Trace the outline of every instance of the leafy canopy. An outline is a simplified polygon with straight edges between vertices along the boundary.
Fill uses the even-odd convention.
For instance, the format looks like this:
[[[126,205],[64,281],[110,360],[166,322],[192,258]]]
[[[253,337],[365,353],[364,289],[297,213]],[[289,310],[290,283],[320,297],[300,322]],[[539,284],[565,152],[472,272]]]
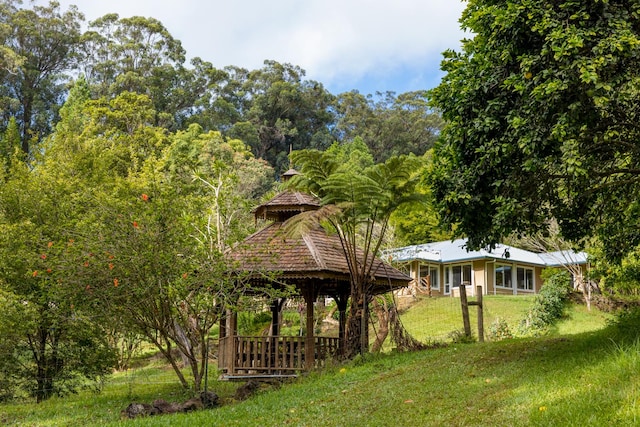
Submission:
[[[640,190],[639,102],[640,76],[640,3],[624,1],[548,1],[518,0],[507,1],[471,0],[459,21],[474,37],[464,40],[461,52],[447,51],[441,68],[447,73],[441,83],[432,93],[433,101],[447,123],[437,148],[433,187],[444,221],[450,225],[459,224],[458,233],[468,235],[471,247],[491,245],[510,232],[521,234],[543,229],[548,218],[557,217],[563,236],[576,242],[595,234],[600,236],[610,257],[617,258],[640,242],[638,197]]]

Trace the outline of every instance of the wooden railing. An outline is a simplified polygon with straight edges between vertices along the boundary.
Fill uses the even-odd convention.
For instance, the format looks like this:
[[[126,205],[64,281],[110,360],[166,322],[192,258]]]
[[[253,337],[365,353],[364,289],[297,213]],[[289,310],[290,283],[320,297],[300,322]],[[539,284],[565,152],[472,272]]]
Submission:
[[[220,342],[221,367],[228,375],[279,375],[294,374],[305,369],[305,337],[293,336],[234,336],[223,338]],[[338,351],[338,338],[328,337],[314,337],[315,367],[325,366],[327,361],[334,357]],[[233,345],[233,351],[228,354],[228,345]]]

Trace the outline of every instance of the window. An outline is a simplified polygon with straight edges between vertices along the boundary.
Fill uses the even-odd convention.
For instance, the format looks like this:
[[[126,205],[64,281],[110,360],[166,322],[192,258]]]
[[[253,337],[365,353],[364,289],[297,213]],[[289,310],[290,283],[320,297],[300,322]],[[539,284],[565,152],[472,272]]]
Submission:
[[[438,290],[440,289],[439,282],[439,268],[435,267],[431,267],[430,269],[430,273],[431,285],[433,290]]]
[[[534,274],[533,269],[529,268],[519,267],[517,269],[517,288],[524,290],[534,290]]]
[[[468,265],[460,265],[448,267],[445,268],[445,294],[449,293],[451,287],[459,287],[463,282],[467,285],[471,285],[472,267],[469,263]]]
[[[421,265],[420,267],[419,274],[420,284],[425,287],[427,279],[428,279],[432,290],[440,290],[439,281],[439,269],[437,266]]]
[[[498,287],[513,288],[512,281],[512,267],[509,265],[503,265],[497,264],[495,268],[495,286]]]

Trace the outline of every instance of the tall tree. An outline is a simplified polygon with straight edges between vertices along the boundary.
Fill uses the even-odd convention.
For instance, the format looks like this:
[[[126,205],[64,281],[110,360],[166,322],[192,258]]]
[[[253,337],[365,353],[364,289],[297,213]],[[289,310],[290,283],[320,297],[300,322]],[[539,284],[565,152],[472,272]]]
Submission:
[[[399,206],[413,198],[417,175],[413,173],[416,167],[416,158],[412,156],[392,157],[384,163],[374,164],[371,156],[363,142],[357,140],[353,143],[342,146],[335,144],[326,151],[310,150],[294,151],[291,156],[293,162],[302,174],[291,181],[292,185],[319,196],[324,206],[320,210],[294,216],[295,220],[303,225],[306,217],[326,219],[340,238],[351,275],[350,309],[347,321],[346,352],[347,357],[368,351],[368,308],[371,297],[371,281],[373,262],[378,256],[388,228],[390,215]]]
[[[470,248],[491,245],[510,232],[521,234],[541,230],[551,216],[558,219],[562,236],[575,242],[594,234],[600,235],[609,257],[618,258],[640,243],[639,223],[640,165],[640,105],[638,96],[640,88],[640,7],[636,2],[618,1],[585,2],[570,0],[552,2],[516,0],[504,1],[470,0],[460,22],[472,37],[463,41],[461,52],[446,51],[442,67],[446,74],[441,83],[432,93],[434,104],[441,111],[447,123],[436,151],[437,155],[434,188],[445,223],[458,225],[457,233],[468,235]]]
[[[203,92],[202,82],[198,81],[193,70],[184,68],[185,52],[180,41],[174,38],[159,20],[137,16],[126,18],[121,18],[113,12],[90,23],[89,30],[82,35],[83,70],[95,97],[114,97],[123,92],[133,92],[146,95],[152,100],[155,112],[154,124],[174,130],[182,126],[194,105]]]
[[[394,92],[377,93],[375,97],[371,95],[365,96],[355,91],[340,94],[336,100],[337,120],[334,133],[340,141],[350,141],[357,136],[363,139],[371,151],[376,162],[382,162],[392,156],[412,153],[419,156],[432,148],[442,126],[441,116],[429,106],[427,92],[423,91],[408,92],[396,96]]]
[[[57,116],[57,111],[62,102],[66,90],[64,84],[67,80],[65,74],[75,67],[76,59],[76,51],[80,34],[80,25],[84,18],[75,6],[71,6],[67,11],[61,12],[58,2],[52,1],[46,6],[35,6],[31,9],[18,9],[16,0],[4,0],[0,9],[0,20],[7,31],[3,41],[5,49],[9,49],[21,59],[21,64],[13,69],[0,68],[0,98],[3,128],[7,125],[10,117],[15,117],[21,129],[21,147],[26,154],[30,154],[33,145],[50,133]]]
[[[298,67],[290,64],[281,64],[275,61],[265,61],[265,66],[261,69],[250,72],[243,88],[250,98],[251,102],[243,122],[239,122],[230,131],[230,136],[241,137],[239,126],[246,125],[242,128],[246,134],[249,126],[256,137],[252,150],[256,157],[265,159],[279,171],[287,170],[288,165],[288,154],[291,148],[295,149],[310,148],[314,141],[325,141],[323,136],[326,132],[326,126],[334,120],[329,110],[333,98],[319,82],[304,80],[305,71]]]
[[[0,70],[11,73],[15,73],[25,60],[11,48],[8,45],[7,41],[11,34],[12,28],[9,22],[10,18],[15,11],[15,4],[19,3],[15,1],[11,1],[5,0],[0,3],[0,39],[3,43],[0,47]]]

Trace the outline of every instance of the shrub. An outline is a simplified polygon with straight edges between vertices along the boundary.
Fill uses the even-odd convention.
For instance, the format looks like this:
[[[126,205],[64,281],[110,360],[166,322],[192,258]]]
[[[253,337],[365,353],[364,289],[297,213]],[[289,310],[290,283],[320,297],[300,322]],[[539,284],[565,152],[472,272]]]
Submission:
[[[533,306],[525,318],[521,321],[520,328],[521,333],[525,335],[531,334],[536,335],[544,333],[559,320],[562,316],[571,291],[571,279],[569,275],[566,271],[556,271],[552,270],[543,274],[544,284],[535,299]]]
[[[494,341],[500,341],[504,339],[513,338],[513,335],[510,329],[508,324],[505,319],[498,317],[493,321],[489,327],[488,336],[489,340]]]

